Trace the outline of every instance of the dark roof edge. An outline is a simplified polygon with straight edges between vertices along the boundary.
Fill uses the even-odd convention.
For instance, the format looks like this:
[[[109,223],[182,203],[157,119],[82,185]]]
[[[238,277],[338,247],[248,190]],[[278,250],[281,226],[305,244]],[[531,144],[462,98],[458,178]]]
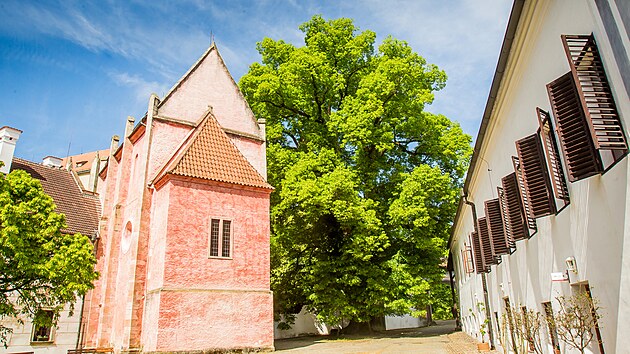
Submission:
[[[494,107],[498,92],[501,85],[514,39],[524,6],[525,0],[514,0],[502,46],[489,94],[475,144],[469,168],[467,172],[463,188],[463,194],[467,195],[473,172],[477,164],[480,152]],[[461,213],[464,203],[462,195],[459,203],[455,218],[451,230],[451,234],[448,241],[448,248],[450,249],[456,225],[456,221]]]

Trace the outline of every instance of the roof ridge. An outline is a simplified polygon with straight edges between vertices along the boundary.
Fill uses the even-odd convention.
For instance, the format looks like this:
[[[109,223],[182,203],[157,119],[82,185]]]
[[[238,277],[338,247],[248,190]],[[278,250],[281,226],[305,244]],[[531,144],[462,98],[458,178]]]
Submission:
[[[200,66],[203,61],[213,50],[217,50],[214,40],[209,47],[178,81],[175,84],[168,92],[160,101],[157,107],[158,109],[163,106],[163,105],[170,97],[196,69]]]

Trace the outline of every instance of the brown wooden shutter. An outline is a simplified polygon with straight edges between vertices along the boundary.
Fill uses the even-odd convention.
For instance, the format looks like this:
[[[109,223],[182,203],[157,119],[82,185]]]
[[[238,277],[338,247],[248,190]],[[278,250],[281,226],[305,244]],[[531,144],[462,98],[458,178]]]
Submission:
[[[478,273],[484,273],[485,269],[483,265],[483,255],[480,242],[479,237],[477,232],[473,232],[471,235],[473,249],[474,257],[474,261],[475,271]]]
[[[522,176],[524,187],[529,205],[529,213],[532,218],[536,218],[556,213],[555,202],[550,181],[548,174],[540,140],[538,134],[531,135],[516,141],[516,148],[520,165],[520,172]]]
[[[522,203],[522,206],[524,214],[527,227],[531,230],[537,230],[537,226],[535,220],[531,215],[531,209],[528,197],[526,191],[524,180],[522,175],[522,171],[521,164],[518,157],[512,156],[512,160],[514,168],[516,179],[518,183],[518,188]],[[529,238],[534,234],[530,233]]]
[[[540,133],[545,151],[550,172],[551,179],[555,197],[565,202],[565,205],[569,203],[569,196],[568,189],[563,168],[562,168],[559,151],[556,140],[549,113],[539,108],[536,108],[540,129]]]
[[[602,150],[610,150],[614,152],[615,158],[625,155],[627,151],[627,141],[620,120],[599,52],[593,35],[561,35],[566,55],[569,61],[572,76],[576,84],[576,88],[579,94],[595,148]]]
[[[573,182],[585,178],[601,173],[603,169],[599,155],[595,149],[578,92],[575,86],[572,74],[570,72],[546,85],[554,116],[558,135],[568,173],[569,181]]]
[[[487,219],[490,239],[492,244],[492,255],[498,264],[501,260],[500,255],[506,255],[511,253],[511,240],[508,240],[508,235],[506,231],[501,209],[501,204],[499,198],[485,201],[485,214]]]
[[[482,255],[482,262],[483,266],[486,271],[490,271],[490,265],[496,264],[496,260],[493,256],[492,243],[490,237],[489,229],[486,217],[482,217],[477,219],[479,239],[480,240]]]
[[[502,206],[504,219],[509,239],[516,241],[526,239],[530,237],[530,234],[519,186],[516,173],[512,173],[502,178],[502,188],[499,192],[500,199]],[[533,229],[537,228],[535,222],[533,222]]]

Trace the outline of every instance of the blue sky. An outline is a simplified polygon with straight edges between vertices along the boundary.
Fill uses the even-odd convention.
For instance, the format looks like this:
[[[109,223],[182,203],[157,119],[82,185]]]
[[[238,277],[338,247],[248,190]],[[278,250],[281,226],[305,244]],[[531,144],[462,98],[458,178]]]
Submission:
[[[344,1],[314,0],[209,1],[197,0],[164,1],[144,0],[118,1],[24,1],[2,0],[0,6],[0,126],[8,125],[23,130],[15,155],[35,162],[50,154],[59,157],[107,148],[112,135],[121,134],[127,116],[142,117],[146,110],[149,95],[152,91],[162,97],[210,45],[212,35],[232,75],[238,81],[251,63],[261,60],[255,45],[266,36],[302,45],[304,37],[297,27],[317,13],[328,19],[343,17],[352,18],[359,29],[376,31],[378,44],[388,35],[407,41],[416,52],[446,71],[449,78],[446,88],[436,95],[436,101],[427,110],[443,114],[459,122],[467,133],[475,136],[484,109],[511,7],[510,0],[389,0]]]

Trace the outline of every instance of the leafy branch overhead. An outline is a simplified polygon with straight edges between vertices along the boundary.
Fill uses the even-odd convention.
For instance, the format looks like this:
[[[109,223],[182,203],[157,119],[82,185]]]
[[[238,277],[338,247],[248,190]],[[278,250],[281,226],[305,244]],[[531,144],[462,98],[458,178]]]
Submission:
[[[240,86],[254,113],[267,121],[268,159],[269,182],[277,189],[272,195],[272,286],[280,314],[297,312],[303,304],[328,322],[342,318],[362,322],[383,314],[404,313],[426,305],[431,287],[441,282],[442,271],[439,267],[456,207],[457,193],[471,153],[470,136],[464,134],[458,124],[441,115],[428,112],[426,108],[432,103],[435,91],[444,88],[446,74],[413,51],[406,42],[388,37],[376,49],[374,32],[358,30],[350,19],[325,20],[318,15],[300,27],[304,35],[305,46],[298,47],[280,40],[265,38],[257,45],[263,62],[252,64],[248,73],[240,80]]]
[[[60,311],[69,303],[71,308],[77,297],[84,294],[93,287],[92,283],[99,276],[94,270],[95,261],[92,244],[88,237],[80,234],[71,235],[60,232],[65,226],[65,216],[54,212],[55,206],[51,197],[45,194],[40,183],[24,171],[16,170],[5,176],[0,173],[0,319],[11,318],[20,322],[26,317],[32,317],[37,324],[49,326],[58,319]],[[5,344],[11,329],[0,326],[0,342]],[[41,309],[51,310],[53,314],[52,323],[50,317],[42,315]]]

